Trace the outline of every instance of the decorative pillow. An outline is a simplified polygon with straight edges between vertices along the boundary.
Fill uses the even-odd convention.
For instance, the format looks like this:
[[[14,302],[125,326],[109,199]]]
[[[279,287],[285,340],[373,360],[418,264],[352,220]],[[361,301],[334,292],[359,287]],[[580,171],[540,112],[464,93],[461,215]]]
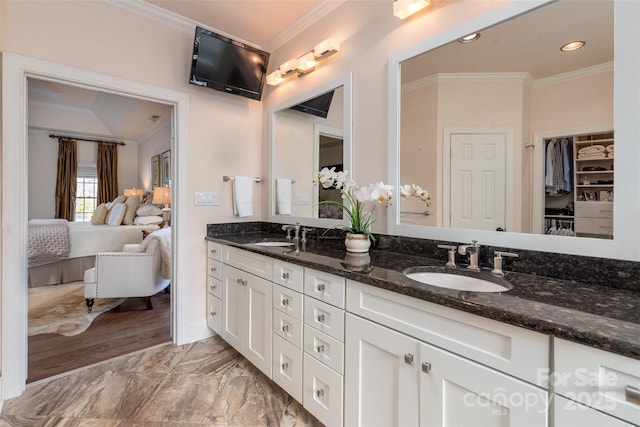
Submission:
[[[121,196],[115,197],[117,198],[112,201],[112,204],[119,203],[124,203],[126,201],[127,197],[128,196],[123,195],[119,195]]]
[[[134,220],[134,225],[148,225],[157,224],[157,225],[161,224],[165,221],[164,220],[162,216],[137,216]]]
[[[125,202],[126,210],[124,217],[121,224],[128,225],[132,225],[138,208],[140,203],[140,197],[137,195],[130,195]]]
[[[105,224],[106,218],[108,213],[108,209],[106,203],[102,203],[96,207],[91,219],[91,224],[98,225]]]
[[[120,202],[121,203],[114,203],[108,213],[106,220],[106,225],[121,225],[124,216],[126,211],[126,208],[125,204]]]
[[[136,215],[140,217],[145,216],[157,216],[162,215],[162,210],[158,206],[149,204],[145,205],[143,204],[137,209],[136,214]]]

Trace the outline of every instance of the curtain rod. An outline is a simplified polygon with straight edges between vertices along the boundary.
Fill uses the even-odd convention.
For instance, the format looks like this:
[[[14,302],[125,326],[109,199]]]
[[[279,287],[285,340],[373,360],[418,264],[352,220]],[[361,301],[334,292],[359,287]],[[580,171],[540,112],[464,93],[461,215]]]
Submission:
[[[125,143],[121,141],[108,141],[104,140],[90,139],[65,135],[60,135],[50,134],[49,137],[52,138],[66,138],[84,141],[100,143],[104,143],[120,145],[125,145]]]

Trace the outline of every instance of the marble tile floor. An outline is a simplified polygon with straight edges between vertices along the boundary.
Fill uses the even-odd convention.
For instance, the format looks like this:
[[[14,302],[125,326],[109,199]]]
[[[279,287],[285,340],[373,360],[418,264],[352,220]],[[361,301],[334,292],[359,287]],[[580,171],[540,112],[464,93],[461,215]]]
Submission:
[[[0,420],[0,427],[42,426],[85,427],[139,427],[254,426],[322,426],[319,422],[286,393],[217,336],[182,346],[162,345],[94,365],[52,378],[32,383],[20,397],[5,401]]]

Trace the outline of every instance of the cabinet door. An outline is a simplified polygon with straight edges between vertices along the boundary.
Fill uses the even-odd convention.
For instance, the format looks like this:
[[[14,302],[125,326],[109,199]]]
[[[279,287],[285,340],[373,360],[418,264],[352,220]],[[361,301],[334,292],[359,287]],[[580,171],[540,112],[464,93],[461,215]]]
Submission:
[[[346,315],[345,396],[349,396],[349,403],[345,405],[345,426],[417,426],[419,422],[419,385],[418,362],[420,347],[417,341],[390,329],[352,315]]]
[[[623,421],[563,397],[559,395],[554,395],[554,414],[553,418],[555,427],[574,427],[578,426],[583,427],[632,427],[632,425]]]
[[[547,394],[545,390],[451,353],[426,344],[421,344],[420,357],[420,426],[425,427],[465,426],[502,427],[510,426],[525,427],[540,427],[548,425],[547,404]]]
[[[207,326],[215,332],[220,334],[221,330],[221,300],[217,298],[211,293],[207,293]]]
[[[246,310],[242,302],[244,293],[244,288],[241,281],[241,271],[225,265],[223,268],[222,293],[222,312],[221,335],[223,339],[237,350],[242,353],[243,330],[246,329],[246,314]]]
[[[250,362],[271,378],[272,336],[272,283],[264,279],[248,274],[247,285],[243,287],[245,292],[246,322],[247,329],[246,334],[246,345],[243,354]]]

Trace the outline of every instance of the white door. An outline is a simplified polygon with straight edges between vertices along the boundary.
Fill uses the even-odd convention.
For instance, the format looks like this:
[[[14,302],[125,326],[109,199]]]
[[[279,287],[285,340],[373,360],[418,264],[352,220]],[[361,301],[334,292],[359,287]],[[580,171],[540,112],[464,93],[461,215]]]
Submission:
[[[418,373],[419,343],[414,339],[351,314],[346,314],[346,337],[345,372],[345,394],[349,399],[349,403],[345,405],[345,426],[417,426],[419,422],[419,411],[418,402],[419,396]]]
[[[433,346],[422,343],[420,361],[421,366],[420,383],[420,427],[426,427],[547,427],[547,391],[512,377]]]
[[[240,281],[240,271],[230,266],[223,265],[222,296],[222,311],[221,334],[222,338],[239,352],[242,352],[243,331],[246,321],[242,319],[246,314],[242,304],[244,291]]]
[[[506,192],[507,188],[506,175],[506,160],[507,134],[502,132],[474,133],[449,133],[450,151],[450,186],[449,190],[450,204],[450,226],[456,228],[474,229],[494,231],[500,228],[506,230]]]
[[[246,345],[243,354],[251,363],[257,367],[271,379],[272,357],[272,283],[264,279],[246,273],[245,298],[243,302],[247,310],[246,315]]]

